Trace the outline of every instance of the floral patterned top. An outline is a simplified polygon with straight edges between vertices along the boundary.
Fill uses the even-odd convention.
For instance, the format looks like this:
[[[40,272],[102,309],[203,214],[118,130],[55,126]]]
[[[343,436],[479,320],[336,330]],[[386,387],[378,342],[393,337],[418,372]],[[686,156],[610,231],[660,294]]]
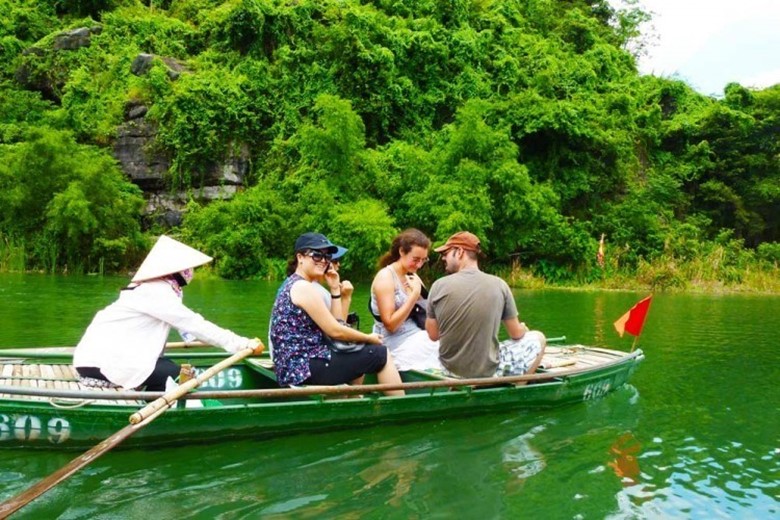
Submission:
[[[301,384],[311,376],[309,365],[309,359],[316,358],[330,360],[331,356],[323,332],[306,312],[291,301],[290,291],[294,283],[303,279],[299,274],[293,274],[281,285],[272,310],[270,337],[274,347],[274,368],[279,384],[285,386]]]

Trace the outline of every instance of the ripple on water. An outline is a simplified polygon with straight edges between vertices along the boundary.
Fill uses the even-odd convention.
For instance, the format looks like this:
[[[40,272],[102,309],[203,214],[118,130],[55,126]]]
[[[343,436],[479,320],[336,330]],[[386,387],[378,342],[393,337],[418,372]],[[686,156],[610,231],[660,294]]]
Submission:
[[[777,459],[768,460],[757,457],[755,453],[738,442],[726,442],[714,449],[704,440],[688,436],[680,443],[669,443],[644,452],[640,461],[643,465],[643,478],[655,484],[655,490],[649,497],[644,489],[628,488],[624,492],[631,497],[638,510],[649,514],[647,502],[652,503],[652,510],[671,517],[684,513],[692,518],[708,518],[713,516],[727,518],[766,518],[778,512],[776,496],[779,485],[775,477],[780,470]],[[673,462],[669,465],[657,465],[658,459]]]

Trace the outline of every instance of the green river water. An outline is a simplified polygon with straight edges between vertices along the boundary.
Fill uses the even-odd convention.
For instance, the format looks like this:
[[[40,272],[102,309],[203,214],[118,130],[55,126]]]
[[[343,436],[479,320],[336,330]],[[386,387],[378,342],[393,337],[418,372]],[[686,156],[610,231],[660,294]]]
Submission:
[[[115,519],[219,518],[472,519],[524,518],[583,519],[622,518],[780,518],[780,401],[777,355],[780,326],[780,296],[655,294],[640,345],[647,357],[628,385],[602,399],[542,412],[466,417],[424,423],[160,449],[111,451],[19,512],[12,518]],[[95,312],[115,299],[124,278],[0,274],[0,347],[75,345]],[[618,338],[611,324],[646,293],[547,291],[515,291],[522,320],[552,336],[566,335],[572,342],[630,350],[632,337]],[[208,319],[244,335],[266,337],[269,312],[278,283],[196,279],[185,291],[185,302]],[[0,449],[0,501],[11,497],[72,459],[78,453]],[[360,285],[352,308],[361,314],[363,331],[369,328],[367,283]]]

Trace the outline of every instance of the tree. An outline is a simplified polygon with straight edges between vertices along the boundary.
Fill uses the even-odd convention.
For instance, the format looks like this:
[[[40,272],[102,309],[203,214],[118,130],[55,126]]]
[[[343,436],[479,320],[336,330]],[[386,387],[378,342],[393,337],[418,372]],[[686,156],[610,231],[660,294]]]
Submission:
[[[51,271],[66,267],[72,271],[91,271],[104,268],[113,270],[134,264],[143,242],[140,232],[139,217],[143,202],[140,190],[124,178],[112,157],[96,147],[77,144],[69,133],[50,130],[38,130],[28,136],[27,141],[12,145],[0,145],[7,161],[0,165],[0,232],[25,243],[30,264],[27,268],[41,268]]]

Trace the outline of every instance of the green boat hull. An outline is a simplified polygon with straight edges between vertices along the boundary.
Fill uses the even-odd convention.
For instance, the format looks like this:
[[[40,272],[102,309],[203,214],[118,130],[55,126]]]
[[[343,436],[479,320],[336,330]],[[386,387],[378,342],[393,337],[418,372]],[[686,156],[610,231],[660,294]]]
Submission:
[[[407,373],[404,381],[416,381],[417,387],[410,387],[405,397],[385,397],[375,391],[359,396],[317,394],[298,396],[277,387],[270,372],[248,363],[231,367],[219,374],[125,441],[123,446],[157,446],[187,443],[199,443],[241,438],[257,438],[395,423],[407,423],[503,412],[533,413],[547,408],[597,399],[622,386],[627,382],[643,358],[641,350],[630,354],[619,353],[614,360],[588,369],[569,370],[539,375],[540,379],[523,386],[508,384],[487,387],[471,386],[418,388],[430,382],[442,384],[441,378],[430,377],[423,373]],[[94,445],[127,425],[129,416],[143,405],[143,400],[130,405],[78,398],[63,393],[62,397],[37,397],[3,394],[4,381],[0,382],[0,447],[15,448],[83,449]],[[189,353],[179,357],[204,368],[221,359],[213,353],[199,356]],[[253,396],[252,391],[266,394]]]

